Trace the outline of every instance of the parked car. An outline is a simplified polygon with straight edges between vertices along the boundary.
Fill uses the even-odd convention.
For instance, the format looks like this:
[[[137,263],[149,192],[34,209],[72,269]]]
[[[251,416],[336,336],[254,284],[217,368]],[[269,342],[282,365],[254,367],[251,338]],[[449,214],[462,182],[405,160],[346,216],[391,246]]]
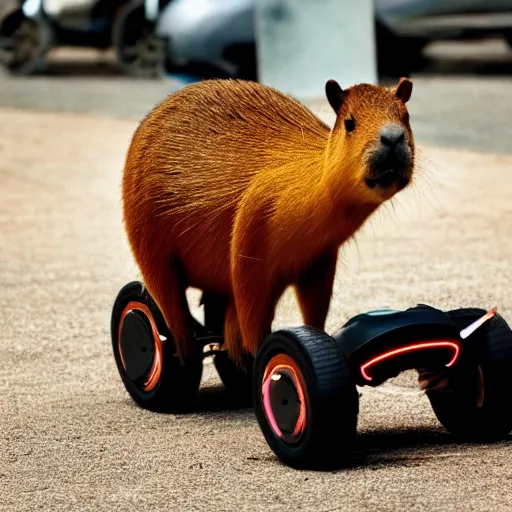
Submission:
[[[200,75],[233,76],[252,79],[257,79],[256,38],[254,23],[255,0],[0,0],[0,63],[13,73],[29,74],[41,68],[47,51],[54,45],[73,45],[103,48],[114,47],[118,63],[127,74],[138,76],[157,76],[167,71],[173,71],[185,68]],[[421,51],[430,42],[436,40],[495,35],[503,36],[512,46],[512,0],[375,0],[375,16],[377,59],[380,70],[405,74],[420,62]]]
[[[28,75],[38,71],[44,67],[46,55],[50,49],[56,46],[75,46],[107,49],[111,47],[113,26],[128,4],[130,0],[2,0],[2,7],[0,11],[0,62],[10,73]]]
[[[504,36],[512,43],[512,0],[375,0],[375,13],[377,56],[379,68],[404,72],[413,67],[424,47],[431,41],[442,39],[455,39],[464,37],[497,35]],[[156,24],[156,33],[166,44],[166,56],[171,67],[202,63],[216,68],[223,74],[234,76],[256,77],[254,14],[255,0],[172,0],[161,12]]]
[[[375,0],[376,21],[377,57],[381,69],[399,72],[411,70],[421,61],[420,57],[423,48],[433,41],[495,36],[504,37],[510,45],[512,41],[512,0],[447,0],[443,1],[429,0]]]
[[[200,73],[207,74],[211,71],[227,76],[235,76],[247,78],[256,78],[256,63],[254,14],[255,0],[172,0],[162,11],[155,26],[157,35],[166,42],[167,67],[173,68],[192,67]]]

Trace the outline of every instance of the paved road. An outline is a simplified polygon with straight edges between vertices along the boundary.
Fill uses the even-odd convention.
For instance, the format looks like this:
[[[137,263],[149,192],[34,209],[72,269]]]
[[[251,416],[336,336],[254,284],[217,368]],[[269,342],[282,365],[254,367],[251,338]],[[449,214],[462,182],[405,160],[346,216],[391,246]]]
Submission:
[[[121,285],[138,276],[121,229],[119,179],[125,152],[137,121],[72,113],[0,109],[0,394],[0,511],[244,510],[350,510],[507,511],[512,509],[510,466],[512,443],[458,445],[439,425],[423,395],[416,388],[413,374],[406,374],[376,390],[363,390],[357,443],[349,469],[323,473],[293,471],[278,462],[265,443],[250,409],[235,408],[226,398],[211,365],[207,365],[195,413],[187,415],[159,415],[140,410],[131,403],[118,378],[109,345],[109,320],[111,303]],[[460,149],[435,148],[423,137],[418,183],[390,206],[382,210],[344,251],[327,328],[331,331],[355,313],[379,306],[406,307],[421,300],[443,308],[499,305],[504,316],[512,320],[510,293],[512,274],[511,155],[492,153],[500,148],[482,143],[503,139],[483,115],[480,141],[487,154]],[[301,320],[292,294],[280,302],[276,326],[298,324]],[[456,97],[456,91],[441,86],[448,82],[424,79],[437,98]],[[123,86],[123,91],[109,97],[119,105],[136,97],[134,85]],[[468,90],[479,91],[478,83],[507,92],[503,81],[487,79],[467,85]],[[418,119],[431,119],[426,95],[416,106]],[[484,108],[469,94],[461,116]],[[441,115],[437,126],[442,130],[455,121]],[[189,294],[196,313],[197,293]],[[462,78],[457,90],[465,91]]]

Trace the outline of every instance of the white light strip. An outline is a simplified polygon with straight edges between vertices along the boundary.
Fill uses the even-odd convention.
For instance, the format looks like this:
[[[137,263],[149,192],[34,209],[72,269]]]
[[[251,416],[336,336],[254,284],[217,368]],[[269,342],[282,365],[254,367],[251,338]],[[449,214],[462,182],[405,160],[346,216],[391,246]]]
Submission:
[[[497,308],[493,308],[481,317],[475,321],[465,328],[460,331],[460,335],[462,339],[465,339],[475,332],[479,327],[496,315],[497,311]]]

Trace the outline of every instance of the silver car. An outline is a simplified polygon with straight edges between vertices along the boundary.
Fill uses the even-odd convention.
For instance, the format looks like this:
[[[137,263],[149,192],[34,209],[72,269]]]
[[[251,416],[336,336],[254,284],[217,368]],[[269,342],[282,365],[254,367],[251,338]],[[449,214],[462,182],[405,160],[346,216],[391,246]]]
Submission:
[[[161,12],[156,25],[156,34],[167,42],[167,56],[171,66],[200,66],[203,71],[205,67],[209,67],[229,76],[240,76],[253,77],[255,73],[255,45],[254,12],[255,0],[172,0]]]
[[[166,41],[166,53],[171,66],[180,66],[199,63],[214,67],[229,75],[239,75],[252,78],[256,76],[254,15],[256,0],[172,0],[161,12],[156,23],[157,35]],[[389,68],[396,65],[396,60],[390,59],[396,50],[400,51],[400,65],[412,65],[424,46],[433,40],[458,38],[475,35],[482,36],[499,34],[511,42],[512,16],[512,0],[375,0],[377,51],[379,66]],[[286,0],[274,0],[277,5]]]

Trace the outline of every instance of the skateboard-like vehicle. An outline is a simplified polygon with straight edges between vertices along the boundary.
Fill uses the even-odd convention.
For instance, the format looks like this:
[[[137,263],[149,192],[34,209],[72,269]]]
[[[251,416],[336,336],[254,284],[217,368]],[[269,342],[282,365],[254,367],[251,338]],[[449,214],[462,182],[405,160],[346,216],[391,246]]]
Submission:
[[[437,419],[450,432],[467,440],[500,437],[512,432],[512,330],[495,309],[458,309],[445,312],[423,304],[404,310],[378,310],[354,316],[334,335],[305,326],[275,331],[264,340],[255,358],[247,362],[247,372],[239,372],[222,348],[223,303],[216,297],[204,298],[205,325],[192,318],[198,350],[182,363],[176,356],[172,336],[157,306],[140,282],[131,282],[120,291],[114,305],[111,325],[113,350],[119,372],[129,394],[141,407],[157,411],[178,411],[188,408],[198,390],[205,356],[213,355],[216,368],[227,390],[251,397],[258,423],[269,446],[281,461],[293,467],[316,467],[336,465],[349,454],[356,434],[359,409],[358,386],[377,386],[408,369],[415,369],[431,385],[425,390]]]

